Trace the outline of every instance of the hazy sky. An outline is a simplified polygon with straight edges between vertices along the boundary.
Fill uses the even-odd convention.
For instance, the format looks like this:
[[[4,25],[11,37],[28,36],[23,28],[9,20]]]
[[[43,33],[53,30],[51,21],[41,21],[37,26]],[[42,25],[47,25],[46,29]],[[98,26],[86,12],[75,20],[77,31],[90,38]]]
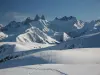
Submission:
[[[65,16],[74,16],[78,18],[79,19],[87,21],[87,20],[98,19],[100,18],[100,0],[0,0],[0,23],[2,24],[6,24],[10,21],[12,20],[16,20],[19,21],[24,19],[29,16],[32,18],[34,18],[35,15],[38,14],[40,15],[43,14],[47,17],[48,20],[52,19],[57,16],[59,17],[67,15]]]

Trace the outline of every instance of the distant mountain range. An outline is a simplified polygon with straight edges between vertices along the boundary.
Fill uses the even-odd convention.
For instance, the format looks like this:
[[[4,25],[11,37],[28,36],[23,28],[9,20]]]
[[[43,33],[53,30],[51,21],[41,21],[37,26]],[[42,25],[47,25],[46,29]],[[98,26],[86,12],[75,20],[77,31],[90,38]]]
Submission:
[[[77,39],[78,37],[78,40],[75,42],[79,41],[79,39],[80,37],[80,40],[82,40],[81,38],[86,37],[84,36],[90,36],[88,38],[93,38],[91,37],[98,35],[99,37],[100,27],[100,20],[93,20],[89,22],[85,22],[81,20],[77,20],[77,18],[72,16],[66,17],[68,16],[65,16],[61,18],[57,18],[57,16],[54,20],[50,21],[47,21],[44,15],[43,14],[40,18],[40,16],[36,15],[34,19],[29,18],[31,17],[26,18],[26,20],[21,22],[11,21],[8,25],[4,26],[0,25],[0,41],[3,42],[28,42],[45,43],[60,43],[66,41],[72,41],[73,39]],[[95,40],[99,40],[99,39],[97,36]],[[88,35],[93,35],[91,36]]]

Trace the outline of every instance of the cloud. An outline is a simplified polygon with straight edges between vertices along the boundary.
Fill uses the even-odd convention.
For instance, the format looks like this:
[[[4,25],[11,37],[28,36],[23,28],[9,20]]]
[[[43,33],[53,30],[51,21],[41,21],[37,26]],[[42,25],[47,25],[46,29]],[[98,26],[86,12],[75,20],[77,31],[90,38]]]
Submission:
[[[15,20],[16,21],[21,21],[25,19],[25,18],[29,16],[21,13],[15,12],[8,12],[4,13],[0,12],[0,24],[2,24],[6,25],[11,21]]]

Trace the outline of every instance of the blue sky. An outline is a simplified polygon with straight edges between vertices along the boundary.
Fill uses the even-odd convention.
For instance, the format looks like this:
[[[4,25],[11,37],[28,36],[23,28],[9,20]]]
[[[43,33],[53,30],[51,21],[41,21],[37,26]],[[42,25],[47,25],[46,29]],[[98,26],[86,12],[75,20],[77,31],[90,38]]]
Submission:
[[[79,19],[87,21],[87,20],[98,19],[100,18],[100,0],[0,0],[0,23],[2,24],[6,24],[12,20],[15,20],[20,21],[24,19],[29,16],[29,17],[34,18],[35,15],[37,14],[41,15],[43,14],[48,18],[46,19],[50,20],[56,17],[57,15],[57,17],[66,16],[64,15],[69,16],[74,16],[78,18]]]

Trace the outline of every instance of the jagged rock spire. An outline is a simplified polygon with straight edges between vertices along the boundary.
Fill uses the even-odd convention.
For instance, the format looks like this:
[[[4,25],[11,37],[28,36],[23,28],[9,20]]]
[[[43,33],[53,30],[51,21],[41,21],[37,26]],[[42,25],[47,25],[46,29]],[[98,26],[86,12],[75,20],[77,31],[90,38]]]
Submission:
[[[4,25],[0,24],[0,28],[4,27],[2,26]]]
[[[34,21],[38,21],[40,18],[37,14],[34,19]]]
[[[43,14],[41,17],[42,20],[45,20],[45,16]]]
[[[66,16],[63,17],[59,19],[62,20],[63,20],[67,21],[68,19],[68,17]]]
[[[71,20],[72,19],[76,19],[76,17],[72,16],[71,16],[67,19]]]
[[[55,20],[60,20],[67,21],[72,19],[76,19],[76,17],[70,16],[69,17],[65,16],[61,18],[57,18],[56,16]]]
[[[59,20],[56,16],[55,20]]]
[[[0,24],[0,32],[2,30],[3,26],[4,25]]]
[[[24,23],[27,24],[31,22],[33,20],[29,17],[27,17]]]

